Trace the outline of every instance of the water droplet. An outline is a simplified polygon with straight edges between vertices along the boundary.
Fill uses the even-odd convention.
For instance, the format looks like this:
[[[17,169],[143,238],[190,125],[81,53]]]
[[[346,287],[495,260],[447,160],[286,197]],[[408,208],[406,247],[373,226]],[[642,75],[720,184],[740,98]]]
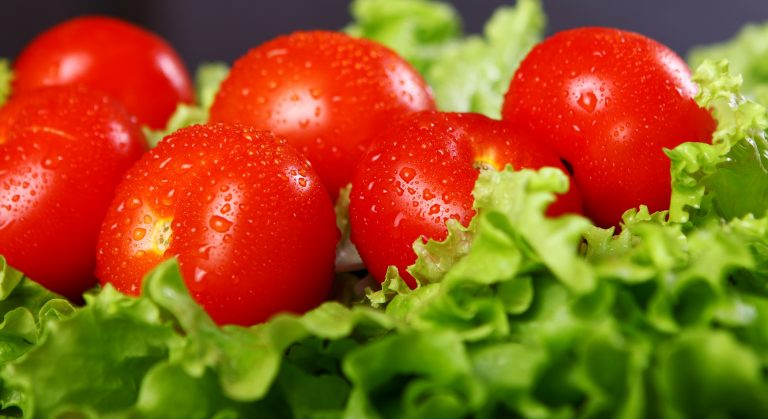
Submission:
[[[194,276],[194,280],[195,282],[199,282],[203,281],[203,280],[207,274],[207,272],[201,268],[196,266]]]
[[[431,206],[429,210],[429,214],[432,215],[436,214],[440,212],[441,208],[439,204],[435,204]]]
[[[597,98],[595,94],[591,92],[584,92],[579,95],[577,102],[580,107],[586,111],[590,113],[594,111],[597,105]]]
[[[298,182],[299,186],[304,187],[308,186],[307,185],[307,179],[302,177],[298,179]]]
[[[223,205],[220,211],[222,215],[223,214],[227,214],[231,209],[231,205],[228,203],[227,203]]]
[[[149,224],[152,222],[152,218],[151,216],[147,214],[148,215],[144,215],[143,219],[144,223]]]
[[[145,236],[147,231],[143,228],[137,228],[133,230],[132,237],[135,241],[139,241],[143,239]]]
[[[394,227],[397,228],[399,227],[402,221],[405,217],[403,213],[399,211],[395,218],[393,224]]]
[[[63,159],[63,157],[59,155],[50,155],[45,157],[44,157],[42,161],[42,166],[47,169],[52,169],[50,170],[57,168]]]
[[[207,244],[198,248],[198,252],[200,256],[201,257],[206,260],[210,259],[210,255],[211,249],[215,246],[208,244]]]
[[[131,197],[125,202],[125,206],[130,209],[134,209],[139,208],[142,204],[142,200],[137,197]]]
[[[424,189],[423,193],[422,194],[422,198],[427,201],[431,200],[435,198],[435,194],[430,191],[432,190],[428,189]]]
[[[220,216],[215,215],[210,218],[209,224],[212,229],[217,232],[222,233],[227,232],[230,228],[232,226],[232,222]]]
[[[12,202],[18,202],[20,199],[20,195],[16,194],[17,195],[13,195],[11,199]]]
[[[404,167],[399,171],[399,175],[401,179],[407,183],[409,183],[414,179],[416,175],[416,171],[413,168],[409,167]]]

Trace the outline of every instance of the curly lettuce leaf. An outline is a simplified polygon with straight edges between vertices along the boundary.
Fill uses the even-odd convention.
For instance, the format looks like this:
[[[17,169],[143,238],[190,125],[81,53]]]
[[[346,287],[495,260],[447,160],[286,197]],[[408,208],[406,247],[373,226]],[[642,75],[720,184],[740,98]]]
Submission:
[[[229,68],[226,64],[218,62],[203,63],[198,67],[195,78],[196,105],[180,103],[163,129],[154,130],[144,126],[143,130],[149,144],[152,148],[166,136],[182,128],[196,124],[203,124],[207,122],[209,117],[209,110],[212,105],[221,84],[229,72]]]
[[[420,72],[424,74],[446,47],[461,36],[461,20],[454,8],[447,3],[419,0],[357,0],[351,3],[350,10],[354,22],[344,29],[351,36],[373,39],[395,50]]]
[[[720,217],[729,219],[752,213],[757,217],[764,216],[768,203],[768,142],[765,137],[765,132],[768,127],[768,112],[765,107],[744,97],[741,93],[742,77],[730,74],[728,61],[706,61],[695,72],[694,79],[700,86],[696,99],[700,106],[710,109],[717,122],[717,128],[713,135],[712,144],[700,143],[686,143],[666,152],[671,159],[672,191],[670,217],[672,221],[685,223],[697,218],[701,220]]]
[[[532,47],[543,38],[546,20],[541,3],[537,0],[521,0],[513,7],[499,7],[486,25],[482,35],[470,36],[443,52],[424,73],[428,83],[433,87],[438,108],[445,111],[476,112],[495,118],[499,118],[504,94],[508,89],[512,77],[520,62]]]
[[[768,23],[750,24],[745,26],[731,39],[721,43],[696,47],[690,50],[688,54],[688,62],[692,68],[696,68],[708,60],[715,61],[726,59],[730,62],[732,70],[743,77],[743,84],[744,92],[759,99],[765,96],[768,86]],[[768,102],[758,101],[764,104],[768,104]]]
[[[5,383],[0,399],[4,408],[18,407],[25,415],[47,417],[61,415],[106,416],[166,417],[172,413],[178,417],[213,417],[217,415],[253,416],[276,410],[310,412],[320,407],[341,412],[350,388],[338,375],[342,356],[352,348],[395,327],[395,323],[382,313],[363,307],[349,309],[336,303],[327,303],[302,316],[280,314],[269,322],[255,327],[217,326],[188,294],[175,261],[171,260],[159,266],[145,278],[142,298],[128,297],[107,286],[99,294],[86,296],[86,306],[64,319],[50,323],[39,342],[23,356],[5,365],[0,373]],[[300,397],[296,389],[336,389],[340,391],[331,407],[327,399]],[[307,358],[316,360],[328,357],[327,377],[320,378],[312,371],[321,365],[307,365]],[[318,339],[328,339],[340,342],[329,346],[312,344]]]
[[[459,18],[455,10],[447,3],[422,0],[356,0],[351,8],[355,22],[346,29],[350,34],[375,40],[391,47],[411,63],[424,77],[433,90],[439,109],[446,111],[477,112],[493,117],[498,117],[505,92],[508,88],[512,76],[520,61],[534,45],[542,39],[546,20],[541,3],[537,0],[521,0],[513,7],[500,7],[489,20],[482,34],[462,37]]]

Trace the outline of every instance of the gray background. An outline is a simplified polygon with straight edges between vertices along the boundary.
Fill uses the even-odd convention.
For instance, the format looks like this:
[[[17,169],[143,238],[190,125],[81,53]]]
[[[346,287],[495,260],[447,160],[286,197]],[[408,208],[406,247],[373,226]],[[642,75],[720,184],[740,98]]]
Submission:
[[[0,0],[0,57],[14,57],[35,34],[64,19],[86,13],[99,13],[122,17],[145,26],[167,38],[177,49],[190,67],[207,60],[222,60],[230,62],[255,45],[274,36],[300,29],[338,29],[350,20],[348,10],[349,0],[208,0],[124,0],[116,1],[94,0]],[[768,0],[544,0],[549,20],[549,32],[578,26],[593,25],[610,26],[637,31],[668,45],[682,54],[692,45],[715,42],[732,36],[744,23],[768,20]],[[466,31],[477,32],[496,6],[504,4],[513,4],[515,0],[453,0],[464,19]]]

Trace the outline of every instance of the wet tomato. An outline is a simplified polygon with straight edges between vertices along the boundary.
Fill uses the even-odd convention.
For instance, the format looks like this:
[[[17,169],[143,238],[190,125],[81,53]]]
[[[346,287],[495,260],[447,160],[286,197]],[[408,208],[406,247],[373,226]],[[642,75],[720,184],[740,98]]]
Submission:
[[[137,117],[139,122],[154,128],[163,128],[179,102],[192,102],[193,96],[190,78],[181,60],[171,46],[158,36],[132,24],[114,18],[104,17],[79,17],[62,23],[41,34],[25,47],[15,62],[13,88],[15,92],[22,93],[43,86],[81,84],[104,91],[122,102],[131,113]]]
[[[476,114],[441,113],[428,111],[408,115],[387,127],[375,141],[360,165],[353,180],[350,207],[351,238],[358,250],[364,263],[376,279],[383,281],[388,265],[395,265],[409,286],[415,286],[415,280],[405,269],[417,259],[411,245],[420,237],[441,240],[447,235],[446,221],[454,218],[466,226],[474,215],[472,192],[480,170],[501,169],[509,163],[516,168],[540,168],[546,166],[567,170],[555,154],[524,134],[514,130],[504,123]],[[581,212],[581,202],[577,191],[573,187],[550,207],[549,215]]]
[[[640,34],[607,28],[581,28],[559,33],[535,47],[524,60],[512,79],[502,110],[503,119],[552,148],[571,164],[575,181],[584,198],[585,214],[602,227],[616,226],[625,210],[644,204],[652,211],[668,209],[670,197],[670,162],[663,150],[687,141],[709,141],[715,125],[708,111],[698,107],[693,98],[696,91],[686,64],[670,49]]]
[[[340,189],[350,182],[355,165],[363,155],[373,136],[393,118],[408,112],[430,109],[435,107],[430,91],[418,73],[396,53],[372,41],[355,38],[336,32],[315,31],[311,32],[300,32],[277,38],[253,49],[235,63],[229,76],[223,83],[211,110],[211,121],[245,123],[283,135],[309,158],[329,191],[335,197]]]
[[[305,158],[283,140],[270,133],[243,126],[216,124],[182,129],[165,138],[130,170],[121,184],[103,225],[99,242],[97,275],[102,283],[110,283],[123,293],[140,294],[142,277],[162,260],[177,256],[187,286],[193,296],[218,323],[248,325],[263,321],[279,311],[302,312],[319,304],[327,297],[333,278],[336,241],[338,237],[333,206],[317,175]]]
[[[133,123],[130,115],[120,102],[80,86],[43,88],[15,98],[0,110],[0,253],[6,257],[10,265],[52,290],[77,300],[83,291],[96,284],[94,269],[98,232],[116,187],[125,171],[142,155],[147,146],[139,127]]]

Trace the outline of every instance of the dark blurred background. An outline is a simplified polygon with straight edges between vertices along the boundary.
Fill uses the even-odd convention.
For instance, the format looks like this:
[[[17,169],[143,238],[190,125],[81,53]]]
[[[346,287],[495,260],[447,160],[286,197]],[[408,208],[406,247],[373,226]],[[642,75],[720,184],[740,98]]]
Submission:
[[[149,28],[165,37],[176,47],[188,65],[193,69],[200,61],[221,60],[230,62],[257,44],[278,35],[301,29],[339,29],[349,22],[349,0],[216,0],[122,0],[116,1],[94,0],[2,0],[0,11],[0,57],[15,57],[24,45],[42,30],[67,18],[83,14],[106,14],[124,18]],[[731,37],[744,23],[768,20],[768,0],[544,0],[549,20],[549,32],[578,26],[593,25],[612,26],[640,32],[660,41],[682,54],[694,45],[719,41]],[[477,32],[496,7],[503,4],[514,4],[514,0],[454,0],[454,4],[462,14],[467,32]]]

